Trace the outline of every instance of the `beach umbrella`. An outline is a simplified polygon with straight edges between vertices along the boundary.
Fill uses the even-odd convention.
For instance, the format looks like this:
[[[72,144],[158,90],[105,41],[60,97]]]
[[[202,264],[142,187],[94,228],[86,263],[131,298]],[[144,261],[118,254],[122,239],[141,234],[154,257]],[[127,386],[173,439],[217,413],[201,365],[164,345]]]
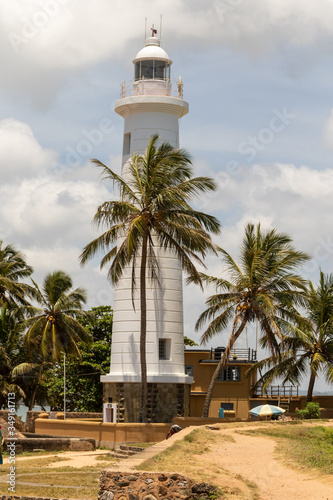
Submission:
[[[267,416],[278,415],[282,415],[286,410],[274,405],[264,404],[266,405],[261,405],[254,408],[249,411],[249,413],[253,416]]]

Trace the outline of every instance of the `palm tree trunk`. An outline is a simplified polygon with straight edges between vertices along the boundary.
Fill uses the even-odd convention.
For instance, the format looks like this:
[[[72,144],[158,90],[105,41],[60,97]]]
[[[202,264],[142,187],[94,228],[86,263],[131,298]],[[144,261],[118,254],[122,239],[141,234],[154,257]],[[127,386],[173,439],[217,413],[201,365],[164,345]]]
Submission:
[[[38,374],[36,383],[31,399],[29,403],[29,411],[31,411],[35,404],[35,400],[39,383],[40,378],[43,370],[43,364],[41,364]]]
[[[147,256],[148,230],[146,230],[143,237],[140,273],[140,309],[141,313],[140,324],[140,354],[141,376],[140,410],[139,417],[139,422],[145,422],[146,418],[147,394],[147,374],[146,351],[146,340],[147,318],[146,288],[146,278]]]
[[[312,402],[312,398],[314,386],[315,381],[316,377],[316,374],[311,370],[310,374],[310,378],[307,395],[307,402]]]
[[[207,392],[203,408],[202,418],[207,418],[209,413],[209,409],[212,397],[213,390],[217,379],[222,369],[228,365],[229,357],[231,350],[237,339],[240,335],[244,329],[246,325],[246,321],[244,320],[234,335],[231,335],[227,346],[225,351],[215,370],[209,386]]]

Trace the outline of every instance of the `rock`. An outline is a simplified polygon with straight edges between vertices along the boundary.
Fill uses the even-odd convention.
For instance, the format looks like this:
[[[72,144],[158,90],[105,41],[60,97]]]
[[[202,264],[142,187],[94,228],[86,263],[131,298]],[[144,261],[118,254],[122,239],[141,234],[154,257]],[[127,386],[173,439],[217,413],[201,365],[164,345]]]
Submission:
[[[104,491],[106,492],[100,492],[98,495],[98,500],[113,500],[114,498],[114,493],[109,491]]]
[[[93,449],[93,444],[88,441],[86,441],[78,439],[71,439],[70,446],[70,451],[92,451]]]
[[[192,493],[203,494],[210,495],[208,494],[216,492],[216,487],[213,485],[212,485],[205,483],[197,483],[192,486]]]
[[[157,499],[154,495],[150,494],[145,496],[144,495],[143,500],[157,500]]]
[[[129,486],[129,481],[121,480],[119,481],[115,481],[115,484],[120,487],[123,488]]]
[[[149,478],[148,477],[145,481],[145,485],[146,483],[147,485],[153,483],[153,479]]]
[[[182,482],[178,482],[177,486],[180,488],[186,488],[188,485],[189,484],[185,481],[180,481]]]
[[[123,478],[126,480],[129,481],[136,481],[138,479],[138,475],[129,475]]]

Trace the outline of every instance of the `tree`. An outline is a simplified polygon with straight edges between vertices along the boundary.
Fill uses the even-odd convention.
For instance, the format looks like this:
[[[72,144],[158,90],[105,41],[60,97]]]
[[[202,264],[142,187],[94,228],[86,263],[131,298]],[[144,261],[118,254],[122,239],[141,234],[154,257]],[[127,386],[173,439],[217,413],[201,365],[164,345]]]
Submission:
[[[108,306],[95,307],[88,311],[89,314],[82,318],[82,324],[91,335],[93,341],[88,345],[79,343],[79,347],[81,355],[81,359],[73,358],[66,359],[66,398],[67,402],[66,406],[69,411],[96,412],[101,412],[103,407],[103,388],[100,379],[101,375],[108,373],[110,362],[110,349],[112,330],[112,308]],[[63,374],[63,360],[51,368],[45,371],[41,383],[42,386],[48,395],[48,401],[54,411],[63,409],[63,389],[64,385]]]
[[[271,356],[257,363],[253,368],[263,369],[267,370],[258,382],[266,386],[276,378],[283,378],[282,385],[289,381],[293,384],[299,383],[310,368],[310,376],[307,394],[307,401],[311,403],[315,381],[320,372],[324,373],[327,382],[333,383],[333,274],[326,275],[320,270],[320,280],[317,289],[310,280],[306,295],[306,313],[305,318],[300,316],[295,325],[290,325],[283,339],[282,353],[280,359]]]
[[[28,329],[27,334],[28,344],[35,339],[40,339],[41,352],[45,360],[49,359],[50,355],[58,362],[62,352],[80,357],[80,353],[77,344],[79,341],[84,342],[89,342],[91,338],[85,329],[76,318],[83,315],[82,307],[86,300],[86,291],[82,288],[77,288],[72,291],[72,280],[70,276],[62,271],[55,271],[45,276],[42,292],[35,282],[36,294],[36,299],[43,308],[30,308],[35,314],[27,320]]]
[[[132,279],[132,289],[136,287],[136,262],[139,261],[140,319],[140,353],[141,375],[140,420],[145,421],[147,393],[146,340],[147,315],[146,304],[146,289],[147,271],[149,271],[149,279],[158,281],[158,262],[155,247],[171,250],[179,257],[182,267],[195,281],[200,283],[201,279],[193,261],[201,262],[208,251],[214,251],[215,247],[208,232],[218,233],[220,225],[216,218],[194,209],[188,204],[192,198],[201,194],[215,189],[215,181],[206,177],[192,178],[193,172],[189,155],[184,149],[174,149],[169,143],[163,143],[157,148],[158,136],[154,135],[150,140],[144,157],[135,153],[128,165],[123,179],[98,160],[92,160],[102,168],[106,179],[112,181],[120,190],[120,201],[106,201],[98,207],[94,220],[98,226],[106,226],[106,231],[86,246],[81,255],[80,260],[83,265],[100,250],[107,251],[101,262],[101,268],[110,263],[108,277],[112,283],[117,283],[123,273],[125,266],[132,264],[133,268]]]
[[[2,241],[0,241],[0,306],[7,305],[27,305],[26,295],[31,296],[33,290],[31,286],[19,281],[32,275],[33,269],[27,265],[22,254],[11,245],[4,246]]]
[[[34,406],[36,395],[43,372],[54,360],[58,362],[62,353],[81,358],[78,342],[89,343],[91,339],[89,334],[77,319],[83,315],[82,307],[86,300],[86,292],[81,288],[72,289],[72,278],[63,271],[55,271],[45,276],[42,291],[34,281],[35,288],[34,294],[36,299],[43,308],[39,308],[31,306],[26,309],[30,312],[30,316],[25,322],[28,328],[26,335],[26,340],[31,350],[32,361],[17,365],[13,372],[16,377],[31,377],[35,379],[34,388],[29,401],[29,409]]]
[[[18,397],[18,399],[25,396],[25,394],[21,384],[17,383],[13,378],[13,367],[19,360],[23,345],[23,336],[24,326],[22,322],[22,317],[19,309],[13,307],[3,306],[0,310],[0,409],[8,406],[8,393],[15,393]]]
[[[310,258],[304,253],[295,250],[290,237],[273,229],[268,231],[263,231],[259,225],[248,224],[245,229],[245,234],[242,242],[239,265],[226,250],[221,249],[228,279],[214,277],[201,274],[203,282],[214,285],[218,292],[206,301],[208,307],[200,316],[196,324],[197,330],[210,320],[209,324],[200,340],[204,344],[231,324],[231,334],[226,349],[219,362],[214,373],[207,392],[203,410],[203,417],[207,417],[215,383],[222,368],[226,368],[232,347],[243,331],[247,324],[257,320],[261,333],[272,353],[278,353],[279,339],[282,339],[281,326],[284,322],[293,320],[298,315],[293,306],[304,303],[305,281],[294,270]]]

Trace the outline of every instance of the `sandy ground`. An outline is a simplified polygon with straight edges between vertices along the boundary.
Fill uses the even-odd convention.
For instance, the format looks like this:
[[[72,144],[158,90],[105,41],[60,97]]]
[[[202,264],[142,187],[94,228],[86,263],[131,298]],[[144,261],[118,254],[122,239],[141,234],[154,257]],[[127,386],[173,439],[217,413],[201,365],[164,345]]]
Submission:
[[[276,449],[277,443],[269,437],[251,436],[238,434],[236,429],[224,429],[220,431],[233,437],[235,442],[225,442],[216,446],[210,445],[211,450],[202,456],[203,460],[216,464],[230,473],[231,477],[237,478],[240,474],[243,479],[255,483],[258,489],[257,491],[260,499],[279,500],[295,499],[308,500],[333,500],[333,478],[329,476],[320,476],[314,472],[298,471],[284,465],[281,459],[277,459]]]
[[[333,478],[329,476],[320,476],[314,472],[296,471],[284,465],[281,459],[277,459],[276,448],[276,442],[270,438],[237,434],[237,428],[226,427],[219,431],[210,430],[215,433],[220,432],[232,436],[235,442],[226,441],[215,445],[209,443],[210,451],[199,456],[204,468],[218,466],[224,470],[225,474],[217,476],[214,482],[223,487],[223,485],[240,490],[233,498],[265,500],[292,500],[296,499],[307,500],[333,500]],[[132,457],[120,461],[115,465],[95,459],[96,457],[107,454],[108,450],[97,450],[93,452],[60,452],[58,456],[67,460],[49,465],[48,467],[55,468],[69,466],[77,469],[95,466],[105,467],[110,466],[113,470],[126,471],[134,470],[137,465],[167,448],[193,430],[192,426],[173,436],[169,439],[155,445]],[[258,487],[253,491],[246,485],[248,480]],[[37,457],[22,457],[17,460],[32,460]],[[326,425],[333,426],[333,421]]]

